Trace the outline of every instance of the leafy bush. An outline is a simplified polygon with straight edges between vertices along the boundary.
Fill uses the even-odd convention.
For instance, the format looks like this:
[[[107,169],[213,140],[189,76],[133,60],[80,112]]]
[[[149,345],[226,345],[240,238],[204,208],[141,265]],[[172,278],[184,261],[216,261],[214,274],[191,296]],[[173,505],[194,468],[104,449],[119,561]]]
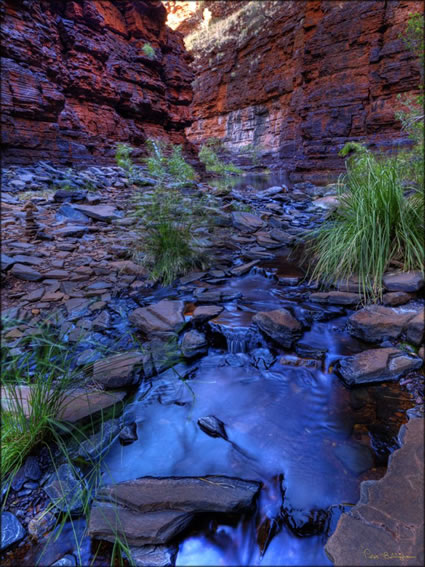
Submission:
[[[161,182],[167,180],[175,182],[179,184],[185,184],[196,180],[197,176],[195,170],[185,160],[182,154],[182,147],[178,145],[171,145],[162,141],[154,140],[147,140],[146,145],[148,149],[149,156],[144,160],[150,174]]]
[[[310,252],[313,256],[310,266],[310,277],[320,279],[327,283],[332,283],[337,279],[347,279],[354,274],[359,276],[359,290],[365,299],[369,298],[376,299],[382,295],[382,275],[392,264],[405,270],[418,269],[423,270],[424,246],[424,214],[423,191],[409,186],[410,196],[406,196],[400,164],[393,158],[375,156],[363,146],[351,142],[343,148],[341,154],[346,155],[350,150],[354,150],[354,155],[347,160],[347,173],[343,181],[347,188],[346,192],[340,191],[340,206],[328,220],[310,235]]]
[[[242,170],[231,163],[226,163],[219,159],[217,152],[221,147],[221,142],[210,138],[201,148],[199,155],[199,159],[205,166],[207,172],[216,173],[220,175],[231,174],[243,174]]]
[[[131,157],[133,150],[130,146],[124,143],[118,143],[116,148],[115,159],[118,166],[124,169],[127,173],[130,178],[133,174],[134,166]]]
[[[155,50],[151,45],[150,43],[145,43],[143,47],[142,48],[143,53],[150,59],[155,59],[156,55]]]
[[[197,240],[194,236],[195,230],[207,225],[208,218],[204,199],[193,196],[185,196],[179,190],[159,185],[154,191],[141,195],[136,204],[135,215],[143,219],[143,233],[135,245],[134,254],[134,259],[144,264],[150,271],[151,277],[155,280],[161,280],[165,285],[169,284],[178,276],[197,266],[202,267],[203,260]]]

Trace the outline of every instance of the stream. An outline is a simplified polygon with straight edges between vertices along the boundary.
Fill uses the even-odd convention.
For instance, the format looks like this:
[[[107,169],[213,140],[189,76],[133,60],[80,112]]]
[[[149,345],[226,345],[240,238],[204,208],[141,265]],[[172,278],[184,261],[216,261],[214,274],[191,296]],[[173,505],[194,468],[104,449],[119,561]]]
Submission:
[[[230,299],[219,302],[225,310],[203,327],[208,339],[208,351],[204,356],[178,364],[151,379],[144,378],[123,410],[123,423],[137,423],[138,440],[124,447],[116,438],[102,462],[102,484],[116,483],[144,476],[159,477],[221,475],[261,481],[262,488],[255,512],[237,518],[201,517],[189,527],[178,541],[177,566],[201,565],[332,565],[323,548],[335,528],[340,514],[358,501],[360,484],[363,480],[381,478],[385,472],[388,457],[397,446],[397,436],[401,424],[407,421],[406,411],[414,405],[410,397],[397,383],[384,383],[348,389],[331,370],[336,359],[358,353],[368,347],[345,331],[347,318],[354,312],[345,306],[321,305],[308,301],[309,284],[302,281],[303,272],[284,248],[273,260],[262,260],[245,275],[216,282],[214,289]],[[250,324],[255,313],[285,307],[300,321],[310,326],[294,349],[286,350],[267,340]],[[132,299],[122,297],[111,300],[110,308],[114,314],[114,335],[121,337],[126,350],[134,346],[126,338],[134,331],[127,317],[136,305]],[[197,288],[202,284],[196,280],[188,286],[145,292],[144,302],[153,302],[163,297],[183,300],[186,304],[185,319],[190,325]],[[43,549],[43,563],[74,550],[69,523],[56,540]],[[108,564],[109,543],[94,560],[94,544],[83,535],[84,521],[79,519],[74,528],[81,532],[81,557],[98,565]],[[251,175],[235,181],[235,189],[247,183],[257,191],[282,182],[283,173],[271,177]],[[199,427],[198,420],[212,415],[224,424],[226,437],[211,437]],[[14,555],[27,564],[37,561],[43,546],[39,543]]]

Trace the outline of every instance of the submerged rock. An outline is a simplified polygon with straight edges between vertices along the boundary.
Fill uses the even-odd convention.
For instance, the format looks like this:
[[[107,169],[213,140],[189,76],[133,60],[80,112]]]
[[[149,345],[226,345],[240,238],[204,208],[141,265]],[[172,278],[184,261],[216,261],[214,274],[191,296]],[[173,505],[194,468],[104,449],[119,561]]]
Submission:
[[[165,544],[186,528],[195,515],[201,513],[213,513],[236,514],[251,508],[260,489],[260,483],[221,476],[206,476],[201,478],[195,477],[183,477],[161,478],[144,477],[101,488],[98,492],[91,512],[89,524],[89,536],[115,542],[116,534],[125,536],[129,545]]]
[[[328,518],[328,514],[326,510],[318,509],[313,509],[308,511],[300,509],[296,509],[289,507],[285,507],[282,511],[284,522],[295,535],[299,537],[307,537],[320,534],[324,532],[327,526]]]
[[[347,469],[356,475],[358,475],[372,468],[374,464],[374,460],[372,452],[370,448],[366,446],[358,444],[352,444],[339,445],[334,451],[336,456]]]
[[[138,440],[137,427],[137,423],[133,421],[133,423],[125,425],[122,429],[119,435],[119,440],[122,445],[128,445]]]
[[[279,309],[267,312],[259,312],[253,317],[252,322],[258,326],[263,332],[285,348],[290,348],[296,339],[300,337],[302,332],[302,325],[291,314],[287,309]]]
[[[422,366],[423,362],[421,358],[398,349],[390,348],[373,349],[367,350],[355,355],[340,360],[337,365],[337,371],[346,384],[350,385],[391,380],[397,380],[407,372],[418,369]]]

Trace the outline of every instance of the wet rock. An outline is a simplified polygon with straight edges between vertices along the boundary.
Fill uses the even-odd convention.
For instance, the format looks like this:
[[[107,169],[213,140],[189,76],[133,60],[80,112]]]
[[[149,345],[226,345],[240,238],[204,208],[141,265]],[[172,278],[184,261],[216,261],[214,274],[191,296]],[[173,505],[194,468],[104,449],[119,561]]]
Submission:
[[[286,193],[288,189],[285,185],[283,186],[273,186],[264,190],[257,192],[255,196],[260,199],[267,199],[276,195],[280,193]]]
[[[408,341],[416,345],[420,345],[423,341],[424,337],[425,317],[425,312],[423,308],[416,316],[409,320],[407,328],[406,337]]]
[[[119,440],[122,445],[128,445],[138,440],[137,427],[137,423],[133,422],[133,423],[125,425],[122,429],[119,435]]]
[[[52,563],[50,567],[76,567],[77,565],[77,561],[74,555],[70,554],[67,554],[58,560],[53,563]]]
[[[350,292],[336,291],[330,291],[328,292],[318,292],[310,294],[310,300],[314,302],[325,303],[337,305],[355,305],[360,304],[361,298],[358,294]]]
[[[37,458],[33,456],[28,456],[24,463],[12,480],[11,487],[16,491],[20,490],[24,484],[27,480],[31,480],[38,481],[41,477],[41,471],[38,462]]]
[[[402,447],[391,454],[387,471],[384,477],[377,481],[366,481],[361,484],[360,501],[346,514],[342,514],[335,531],[326,544],[326,552],[336,566],[352,565],[365,565],[365,550],[368,550],[367,564],[378,566],[385,564],[392,565],[400,565],[400,556],[412,556],[415,560],[406,560],[406,564],[419,565],[423,563],[424,474],[423,442],[424,424],[423,418],[411,418],[406,425],[402,426],[399,436],[403,443]]]
[[[78,447],[72,454],[85,460],[91,462],[96,460],[109,448],[120,432],[120,427],[118,419],[111,419],[102,423],[98,432],[81,442],[80,442]]]
[[[359,475],[368,470],[374,466],[374,460],[372,451],[369,447],[362,445],[349,443],[351,444],[346,444],[337,446],[334,451],[337,457],[345,467],[355,475]]]
[[[251,358],[252,356],[254,366],[259,369],[265,370],[269,368],[274,364],[275,358],[269,350],[265,348],[258,348],[251,351]]]
[[[325,531],[327,524],[328,516],[327,511],[320,509],[313,509],[309,511],[289,507],[285,507],[282,511],[284,522],[295,535],[299,537],[308,537],[321,534]]]
[[[219,513],[236,514],[251,508],[260,489],[260,483],[221,476],[206,476],[202,478],[190,477],[155,478],[145,477],[101,488],[98,492],[91,512],[89,524],[89,533],[91,537],[115,541],[116,533],[126,537],[127,542],[132,545],[165,544],[186,528],[196,514],[205,513]]]
[[[386,290],[391,291],[414,292],[418,291],[424,286],[424,276],[418,269],[417,271],[386,273],[383,277],[383,283]]]
[[[75,469],[68,464],[64,464],[58,467],[57,471],[51,475],[43,489],[49,497],[56,508],[63,512],[67,512],[78,515],[83,512],[83,486],[81,482],[75,475]]]
[[[413,308],[409,309],[403,307],[395,308],[376,305],[369,305],[350,316],[348,323],[348,330],[352,335],[368,342],[379,342],[391,338],[397,339],[407,327],[412,319],[421,312],[423,312],[423,308]]]
[[[286,286],[297,286],[303,278],[300,276],[282,276],[278,275],[278,278],[279,284]]]
[[[96,383],[101,384],[106,388],[119,388],[130,385],[133,385],[139,382],[141,375],[141,369],[144,354],[136,351],[128,352],[112,355],[95,362],[93,366],[93,379]]]
[[[140,329],[148,336],[155,335],[168,335],[176,333],[181,330],[185,323],[184,314],[184,302],[178,301],[163,300],[158,303],[142,308],[138,308],[130,313],[129,318],[130,322]]]
[[[35,516],[31,519],[28,525],[28,532],[34,539],[38,540],[42,538],[47,533],[52,530],[56,523],[56,519],[54,515],[46,511],[42,511]]]
[[[231,274],[234,276],[241,276],[249,272],[252,268],[258,264],[259,260],[254,260],[250,262],[236,267],[231,270]]]
[[[181,349],[182,353],[185,358],[192,358],[206,353],[208,349],[208,343],[204,334],[199,332],[195,330],[192,330],[184,334],[181,345]]]
[[[108,222],[114,219],[120,218],[120,214],[113,206],[109,205],[81,205],[79,204],[74,206],[76,210],[82,213],[88,217],[101,221]]]
[[[222,306],[212,305],[203,305],[195,308],[193,313],[192,320],[195,323],[202,323],[207,321],[218,316],[222,312],[224,308]]]
[[[373,349],[364,351],[358,354],[340,360],[336,367],[339,374],[347,385],[377,382],[392,380],[396,380],[408,372],[420,368],[423,362],[420,357],[408,353],[395,348],[389,348]]]
[[[279,309],[267,312],[260,312],[255,315],[252,320],[260,329],[263,332],[285,348],[290,348],[296,339],[301,336],[302,328],[301,324],[292,316],[290,312],[285,309]]]
[[[143,358],[143,372],[146,377],[152,377],[155,373],[159,374],[168,368],[177,364],[180,358],[180,351],[176,342],[174,341],[164,341],[158,338],[150,341],[144,345],[145,354]]]
[[[129,547],[131,553],[132,563],[135,567],[174,567],[178,549],[178,546],[144,546],[140,547]]]
[[[197,423],[201,430],[205,432],[209,436],[216,438],[220,437],[226,440],[228,439],[224,423],[220,420],[214,416],[208,416],[199,418]]]
[[[12,513],[8,512],[1,512],[1,551],[5,550],[15,543],[16,543],[23,539],[25,535],[25,530],[17,518]]]
[[[255,231],[263,227],[264,223],[261,218],[251,213],[237,211],[232,213],[232,222],[234,227],[244,232],[250,233]]]
[[[14,264],[10,270],[11,274],[20,279],[27,281],[38,281],[42,279],[41,273],[35,270],[28,265],[20,264]]]
[[[390,292],[383,294],[382,301],[384,305],[389,306],[396,306],[405,304],[410,301],[411,295],[405,292],[399,291],[394,292]]]

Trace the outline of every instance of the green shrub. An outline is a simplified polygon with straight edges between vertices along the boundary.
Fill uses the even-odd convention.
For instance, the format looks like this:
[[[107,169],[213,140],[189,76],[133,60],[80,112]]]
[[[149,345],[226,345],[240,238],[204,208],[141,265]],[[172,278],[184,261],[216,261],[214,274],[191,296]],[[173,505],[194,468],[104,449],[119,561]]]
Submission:
[[[142,48],[143,53],[150,59],[155,59],[156,57],[155,49],[152,47],[150,43],[145,43],[143,47]]]
[[[116,148],[115,159],[118,166],[124,169],[127,173],[130,178],[133,173],[134,166],[131,157],[133,151],[132,147],[124,143],[118,143]]]
[[[197,177],[196,173],[192,166],[186,162],[182,154],[182,146],[169,144],[162,141],[154,140],[147,140],[146,144],[149,156],[144,160],[150,174],[160,182],[168,181],[183,185],[194,181]]]
[[[361,145],[350,142],[343,149],[341,154],[346,155],[350,150],[354,150],[354,155],[347,160],[347,173],[343,181],[347,188],[346,192],[340,191],[340,206],[327,221],[309,235],[309,251],[313,257],[310,263],[310,276],[331,284],[338,279],[346,279],[354,274],[359,276],[359,290],[364,299],[378,299],[382,293],[382,275],[393,264],[405,270],[418,269],[423,270],[424,246],[424,218],[423,191],[413,187],[406,188],[400,166],[397,159],[374,155]],[[404,194],[409,188],[410,196]]]
[[[209,139],[201,148],[199,155],[199,159],[205,166],[207,172],[214,173],[221,175],[232,174],[243,174],[242,170],[231,163],[225,163],[218,157],[217,152],[221,147],[221,143],[214,139]]]

